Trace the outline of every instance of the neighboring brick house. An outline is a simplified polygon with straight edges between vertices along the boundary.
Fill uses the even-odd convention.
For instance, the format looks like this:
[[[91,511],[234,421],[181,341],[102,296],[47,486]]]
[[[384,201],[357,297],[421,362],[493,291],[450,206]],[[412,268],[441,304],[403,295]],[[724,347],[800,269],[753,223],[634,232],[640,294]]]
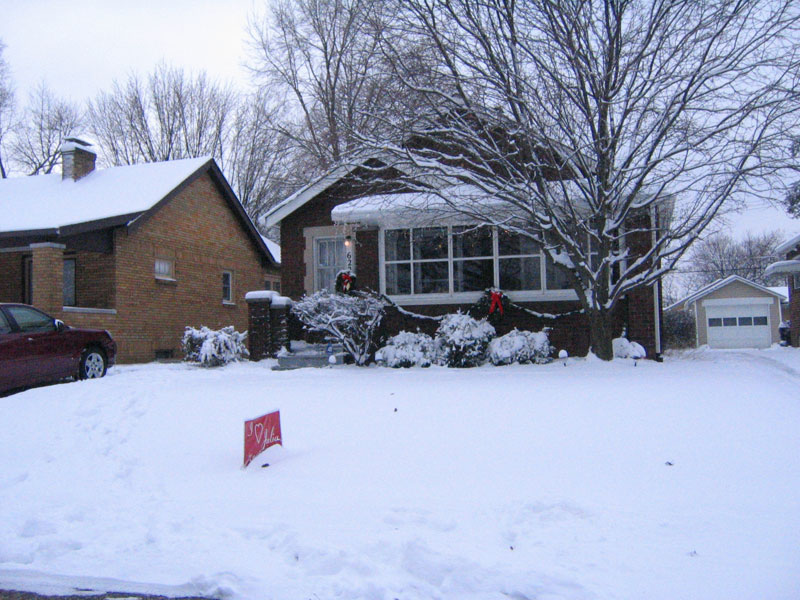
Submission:
[[[414,198],[392,186],[391,169],[374,159],[357,167],[341,167],[310,184],[272,209],[265,218],[266,226],[280,225],[282,260],[282,294],[296,299],[323,288],[332,288],[337,271],[350,267],[357,275],[357,286],[381,291],[406,310],[430,316],[467,309],[479,299],[487,287],[499,287],[514,302],[528,311],[511,307],[498,330],[501,335],[512,328],[538,330],[549,326],[551,343],[576,355],[585,355],[591,342],[587,318],[580,313],[576,293],[566,284],[565,276],[524,239],[493,228],[457,236],[460,225],[450,220],[415,225],[397,206],[413,205]],[[661,301],[659,284],[628,294],[618,306],[618,333],[625,329],[629,338],[642,343],[651,358],[660,355]],[[410,320],[404,313],[391,311],[388,318],[388,333],[418,328],[432,334],[437,322],[429,320]],[[627,247],[633,256],[651,246],[650,233],[626,238]],[[427,256],[419,261],[415,255],[414,244],[426,244]],[[534,316],[534,312],[550,314],[571,314],[556,319]]]
[[[777,247],[774,254],[785,256],[785,260],[770,264],[765,271],[765,277],[777,274],[783,274],[787,276],[787,284],[789,292],[789,307],[784,316],[790,323],[790,341],[792,346],[800,348],[800,235],[797,235]]]
[[[247,330],[248,314],[244,293],[279,283],[279,267],[213,159],[207,157],[94,170],[95,156],[87,143],[72,138],[62,146],[63,174],[0,179],[0,301],[30,303],[73,326],[108,329],[118,344],[118,362],[140,362],[180,356],[180,340],[185,327],[205,325],[214,328],[232,325],[239,331]]]

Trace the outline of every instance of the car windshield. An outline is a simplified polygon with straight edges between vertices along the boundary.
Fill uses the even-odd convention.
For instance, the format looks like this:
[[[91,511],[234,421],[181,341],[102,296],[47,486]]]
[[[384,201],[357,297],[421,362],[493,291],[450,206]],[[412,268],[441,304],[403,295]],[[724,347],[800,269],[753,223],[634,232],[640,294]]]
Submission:
[[[53,319],[41,312],[32,308],[21,306],[11,306],[6,308],[11,316],[17,324],[22,332],[54,331],[56,327]]]

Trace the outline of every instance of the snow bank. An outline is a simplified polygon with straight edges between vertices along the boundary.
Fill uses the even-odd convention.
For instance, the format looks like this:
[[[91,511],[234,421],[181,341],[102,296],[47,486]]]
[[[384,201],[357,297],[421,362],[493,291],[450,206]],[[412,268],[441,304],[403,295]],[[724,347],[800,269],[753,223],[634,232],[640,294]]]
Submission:
[[[180,364],[114,367],[104,379],[39,388],[1,399],[0,413],[0,588],[111,588],[160,594],[207,595],[228,600],[294,600],[307,598],[367,600],[628,599],[790,600],[800,588],[800,423],[800,349],[779,348],[762,351],[703,351],[629,368],[623,362],[572,360],[566,369],[560,364],[460,370],[438,368],[403,370],[349,367],[272,372],[274,361],[236,363],[211,371]],[[270,448],[246,470],[242,469],[243,422],[278,407],[285,447]]]

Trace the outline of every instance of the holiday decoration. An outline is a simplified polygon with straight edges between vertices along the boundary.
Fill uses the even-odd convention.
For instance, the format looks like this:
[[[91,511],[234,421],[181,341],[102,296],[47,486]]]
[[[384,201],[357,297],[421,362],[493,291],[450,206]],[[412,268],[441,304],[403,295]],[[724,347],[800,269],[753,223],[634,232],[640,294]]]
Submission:
[[[348,293],[355,288],[356,276],[352,271],[346,270],[342,270],[337,274],[335,286],[337,293]]]
[[[493,325],[499,324],[503,319],[510,305],[508,298],[500,289],[494,288],[489,288],[470,310],[470,314],[477,318],[485,318]]]

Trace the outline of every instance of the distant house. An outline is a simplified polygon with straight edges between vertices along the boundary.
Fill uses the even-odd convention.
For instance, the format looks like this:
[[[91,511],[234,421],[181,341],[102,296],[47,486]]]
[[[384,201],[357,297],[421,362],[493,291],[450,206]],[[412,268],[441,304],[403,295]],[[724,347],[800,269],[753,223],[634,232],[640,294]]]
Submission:
[[[370,157],[359,165],[339,167],[303,188],[273,208],[265,217],[265,226],[280,226],[282,255],[281,274],[283,294],[296,299],[324,288],[332,290],[337,272],[348,268],[356,273],[358,286],[382,292],[406,311],[431,316],[468,309],[482,297],[487,288],[499,288],[516,305],[505,314],[497,333],[502,334],[513,328],[539,330],[549,326],[551,343],[576,355],[585,355],[590,346],[589,322],[580,311],[580,305],[563,272],[526,238],[494,227],[475,227],[462,217],[433,210],[418,193],[405,191],[393,182],[393,168],[377,157]],[[618,334],[625,330],[629,338],[642,343],[651,358],[660,354],[661,301],[659,285],[633,291],[618,305]],[[433,331],[436,321],[411,320],[403,313],[387,322],[388,334],[402,329]],[[649,233],[628,236],[626,243],[632,256],[650,247],[652,241]]]
[[[71,137],[62,147],[63,173],[0,180],[0,301],[30,303],[72,325],[108,329],[118,343],[118,362],[138,362],[179,356],[181,335],[185,326],[233,327],[246,331],[248,318],[244,294],[279,282],[278,264],[242,207],[213,159],[206,157],[95,170],[95,154],[87,143]]]
[[[697,346],[707,345],[713,348],[765,348],[780,341],[779,326],[782,320],[782,302],[786,301],[786,296],[771,288],[765,287],[736,275],[732,275],[715,281],[666,308],[665,311],[682,310],[691,311],[695,318],[696,328]]]
[[[787,284],[789,291],[789,307],[787,316],[790,323],[790,336],[791,344],[795,347],[800,347],[800,235],[796,235],[776,248],[775,253],[784,256],[784,260],[769,265],[765,271],[766,276],[781,274],[787,276]]]

